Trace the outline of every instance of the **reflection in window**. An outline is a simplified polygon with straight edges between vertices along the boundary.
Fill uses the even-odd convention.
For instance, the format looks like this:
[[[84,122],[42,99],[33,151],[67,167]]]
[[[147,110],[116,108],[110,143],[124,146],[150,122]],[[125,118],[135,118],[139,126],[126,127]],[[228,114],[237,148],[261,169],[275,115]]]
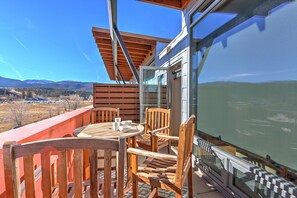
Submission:
[[[207,16],[191,29],[191,111],[199,117],[197,127],[201,131],[216,137],[221,136],[222,140],[264,157],[268,156],[273,160],[290,168],[297,170],[297,131],[296,127],[297,117],[297,58],[296,54],[297,48],[297,28],[296,24],[297,18],[297,1],[291,1],[278,5],[276,1],[244,1],[234,0],[226,3],[223,7]]]

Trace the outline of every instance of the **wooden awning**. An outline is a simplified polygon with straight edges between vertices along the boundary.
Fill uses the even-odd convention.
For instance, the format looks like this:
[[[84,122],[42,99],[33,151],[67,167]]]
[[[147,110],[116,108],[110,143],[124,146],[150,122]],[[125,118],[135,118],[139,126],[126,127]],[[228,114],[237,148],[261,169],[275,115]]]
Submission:
[[[158,5],[172,8],[180,10],[183,10],[185,7],[190,1],[191,0],[137,0],[140,1],[145,2]]]
[[[139,70],[139,66],[144,62],[146,58],[150,56],[155,50],[157,41],[160,42],[169,43],[171,40],[160,38],[142,35],[123,32],[120,32],[131,58],[137,70]],[[97,28],[93,27],[92,30],[93,35],[98,48],[101,55],[107,71],[109,76],[110,80],[115,80],[115,74],[113,61],[113,57],[110,33],[110,30],[108,29]],[[129,66],[121,49],[118,45],[117,53],[118,67],[123,76],[125,81],[129,81],[133,76]]]

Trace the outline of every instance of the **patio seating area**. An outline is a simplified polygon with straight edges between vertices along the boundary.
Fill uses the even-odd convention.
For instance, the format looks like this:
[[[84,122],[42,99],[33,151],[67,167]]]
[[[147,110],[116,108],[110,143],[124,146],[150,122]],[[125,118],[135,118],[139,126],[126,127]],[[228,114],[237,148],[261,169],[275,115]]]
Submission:
[[[202,178],[201,172],[192,170],[192,148],[195,117],[191,117],[186,123],[181,125],[181,132],[179,137],[168,136],[170,133],[160,133],[165,130],[168,131],[168,127],[159,126],[163,130],[159,130],[154,126],[155,133],[146,133],[151,136],[152,144],[156,144],[150,148],[155,148],[159,138],[182,141],[178,147],[178,152],[171,155],[167,154],[171,147],[164,147],[155,152],[132,148],[137,146],[135,138],[121,136],[117,138],[77,137],[68,137],[29,142],[21,144],[14,142],[6,142],[3,146],[3,156],[5,187],[5,192],[0,196],[9,197],[30,197],[34,195],[38,197],[131,197],[157,197],[157,195],[165,197],[215,197],[213,196],[221,197],[215,189]],[[120,113],[121,109],[109,108],[92,108],[87,112],[90,112],[89,122],[93,124],[100,123],[111,123]],[[157,122],[161,120],[160,114],[155,114],[149,118]],[[135,157],[140,154],[145,157]],[[126,153],[126,145],[128,149],[128,153]],[[142,182],[138,182],[138,176]],[[99,164],[103,165],[99,169]]]

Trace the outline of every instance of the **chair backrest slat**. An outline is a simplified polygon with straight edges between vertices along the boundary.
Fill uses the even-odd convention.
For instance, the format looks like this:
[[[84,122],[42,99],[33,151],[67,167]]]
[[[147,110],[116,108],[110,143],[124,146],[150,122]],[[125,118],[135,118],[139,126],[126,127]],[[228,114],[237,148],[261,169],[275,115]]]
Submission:
[[[83,184],[82,186],[83,178],[83,150],[81,149],[75,149],[74,152],[74,182],[75,188],[74,186],[75,193],[75,197],[78,198],[83,196],[83,190],[82,192]]]
[[[58,171],[57,175],[58,174],[59,192],[59,197],[67,197],[67,186],[68,182],[67,173],[67,154],[66,150],[63,150],[58,152]]]
[[[6,197],[9,198],[20,197],[19,170],[19,166],[18,159],[13,158],[13,149],[12,151],[13,146],[17,143],[13,142],[5,142],[3,146],[3,159],[4,167],[5,181],[6,193]]]
[[[43,197],[47,198],[51,198],[52,196],[52,192],[51,185],[52,187],[51,163],[50,152],[44,152],[46,153],[41,153],[41,168],[42,178],[42,182],[41,186],[43,194]]]
[[[124,164],[125,138],[120,137],[119,140],[88,138],[63,138],[48,140],[16,145],[15,142],[5,143],[3,147],[3,156],[5,175],[6,197],[23,197],[20,191],[20,182],[19,171],[19,159],[23,159],[24,163],[24,188],[26,197],[32,197],[37,196],[37,187],[35,183],[38,175],[34,169],[35,166],[41,166],[41,188],[43,197],[51,197],[57,195],[60,197],[68,197],[72,192],[76,198],[85,195],[92,197],[98,197],[98,187],[97,166],[98,150],[105,150],[105,162],[106,170],[104,176],[104,181],[108,183],[103,185],[105,186],[104,190],[104,194],[110,197],[115,194],[111,186],[111,168],[112,152],[117,152],[117,184],[118,197],[123,197],[124,169]],[[90,182],[83,181],[83,172],[84,166],[83,161],[83,157],[86,150],[90,153],[88,162],[89,164]],[[57,169],[53,170],[53,161],[58,162]],[[53,181],[57,181],[53,177],[57,178],[58,185],[54,185]],[[34,160],[40,153],[40,160]],[[85,185],[90,185],[90,188],[85,188]],[[69,186],[69,182],[74,183]],[[90,189],[89,192],[84,190]]]
[[[98,154],[97,150],[91,150],[90,153],[90,196],[93,197],[97,197],[98,193],[98,187],[97,182],[98,184],[97,169],[97,162]]]
[[[24,173],[25,187],[26,197],[30,197],[34,198],[35,196],[35,190],[34,173],[34,159],[33,155],[31,155],[23,158],[24,164]]]
[[[104,155],[104,197],[111,197],[110,191],[108,190],[111,186],[111,164],[112,166],[111,159],[112,159],[111,150],[105,150]]]
[[[148,131],[157,129],[169,126],[170,128],[170,109],[156,108],[147,108],[146,111],[146,120],[145,133],[148,133]],[[170,131],[170,129],[166,129],[168,130],[164,130],[162,133],[169,135]]]
[[[182,183],[184,170],[188,170],[187,169],[191,162],[192,149],[193,145],[194,132],[195,128],[195,119],[196,119],[194,115],[193,115],[184,122],[186,123],[181,124],[180,127],[179,136],[177,161],[176,176],[176,182],[178,183]]]
[[[119,108],[100,107],[99,107],[91,110],[91,122],[92,124],[104,122],[113,122],[115,118],[120,116]]]

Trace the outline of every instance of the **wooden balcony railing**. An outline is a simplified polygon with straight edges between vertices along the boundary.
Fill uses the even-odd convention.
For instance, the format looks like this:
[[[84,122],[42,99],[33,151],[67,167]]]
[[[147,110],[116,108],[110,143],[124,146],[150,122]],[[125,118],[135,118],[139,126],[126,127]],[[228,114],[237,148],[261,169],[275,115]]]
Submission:
[[[18,143],[24,143],[39,140],[54,138],[58,138],[72,135],[73,130],[77,128],[85,125],[90,123],[90,110],[93,106],[89,106],[70,112],[54,117],[31,124],[27,125],[23,127],[0,133],[0,198],[5,197],[5,186],[3,165],[2,152],[2,147],[4,142],[9,141],[15,141]],[[20,178],[22,178],[24,171],[21,167],[20,172]],[[36,161],[35,164],[36,168],[40,165],[40,161]]]

